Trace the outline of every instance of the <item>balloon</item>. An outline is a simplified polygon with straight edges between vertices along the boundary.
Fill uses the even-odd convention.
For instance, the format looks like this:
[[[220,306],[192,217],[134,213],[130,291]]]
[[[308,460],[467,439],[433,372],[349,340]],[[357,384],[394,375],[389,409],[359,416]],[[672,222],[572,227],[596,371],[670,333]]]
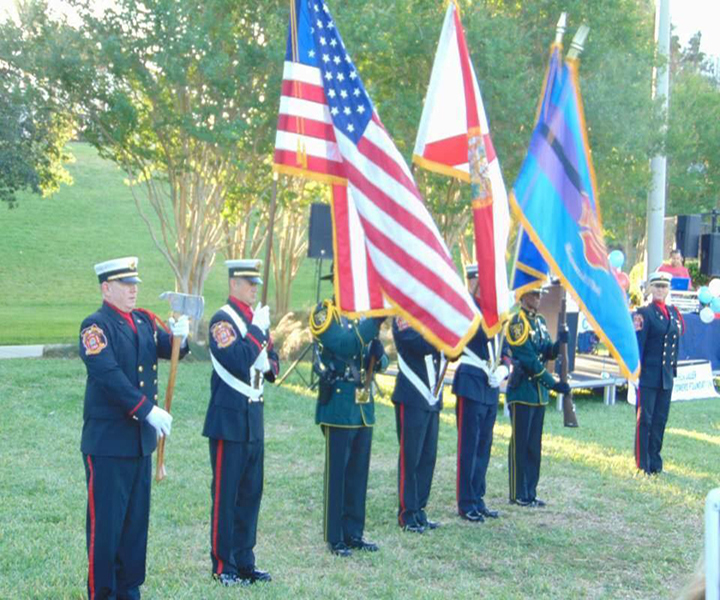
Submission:
[[[626,292],[629,290],[630,284],[630,280],[627,274],[623,272],[619,271],[615,275],[616,279],[623,290]]]
[[[624,263],[625,257],[622,251],[618,250],[614,250],[608,254],[608,260],[611,266],[617,269],[621,269]]]
[[[713,311],[709,306],[705,306],[699,313],[700,318],[703,323],[707,324],[711,323],[714,319],[715,315]]]
[[[720,296],[720,278],[714,278],[708,283],[708,288],[710,292],[713,296]]]
[[[710,304],[710,308],[712,309],[714,313],[720,313],[720,297],[714,297],[711,302]]]
[[[713,297],[713,296],[710,290],[707,286],[701,286],[698,291],[698,299],[701,304],[706,305],[710,303]]]

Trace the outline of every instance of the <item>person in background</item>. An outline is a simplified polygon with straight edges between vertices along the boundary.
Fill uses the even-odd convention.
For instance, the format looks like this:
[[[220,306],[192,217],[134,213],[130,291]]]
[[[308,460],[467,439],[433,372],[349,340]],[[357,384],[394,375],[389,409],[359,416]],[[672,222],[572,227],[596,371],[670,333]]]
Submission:
[[[684,259],[682,253],[678,248],[671,251],[669,259],[669,264],[665,263],[658,267],[657,271],[660,272],[668,273],[674,277],[681,278],[688,278],[688,288],[689,290],[693,288],[692,281],[688,268],[684,266]]]

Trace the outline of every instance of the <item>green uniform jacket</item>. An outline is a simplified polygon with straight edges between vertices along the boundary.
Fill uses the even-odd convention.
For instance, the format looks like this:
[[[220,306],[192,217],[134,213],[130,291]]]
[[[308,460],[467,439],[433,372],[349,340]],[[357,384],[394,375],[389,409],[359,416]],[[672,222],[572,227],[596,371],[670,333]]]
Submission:
[[[507,392],[507,400],[508,404],[517,403],[532,405],[547,405],[549,400],[549,390],[556,382],[555,378],[546,370],[546,362],[557,357],[559,349],[559,345],[552,342],[543,316],[521,308],[519,312],[512,317],[508,324],[506,335],[515,369],[521,368],[521,372],[510,377]]]
[[[374,401],[371,393],[365,403],[358,403],[362,396],[357,391],[364,385],[368,346],[378,335],[381,321],[374,318],[352,321],[340,316],[333,304],[326,300],[314,310],[310,318],[311,330],[315,339],[319,346],[321,367],[329,376],[321,377],[316,415],[316,424],[353,428],[375,425]],[[378,372],[387,366],[388,358],[384,355],[382,360],[375,366]]]

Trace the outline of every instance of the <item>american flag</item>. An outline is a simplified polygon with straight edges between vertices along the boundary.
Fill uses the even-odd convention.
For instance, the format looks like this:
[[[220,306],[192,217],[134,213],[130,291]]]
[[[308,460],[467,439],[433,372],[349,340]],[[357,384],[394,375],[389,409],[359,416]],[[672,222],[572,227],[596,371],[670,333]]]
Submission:
[[[480,323],[480,315],[456,270],[448,250],[418,191],[409,168],[382,124],[326,4],[317,0],[295,0],[292,4],[273,169],[280,172],[312,178],[333,184],[336,298],[341,310],[347,313],[378,314],[390,306],[440,349],[452,355],[459,352]],[[338,223],[341,211],[347,220]]]

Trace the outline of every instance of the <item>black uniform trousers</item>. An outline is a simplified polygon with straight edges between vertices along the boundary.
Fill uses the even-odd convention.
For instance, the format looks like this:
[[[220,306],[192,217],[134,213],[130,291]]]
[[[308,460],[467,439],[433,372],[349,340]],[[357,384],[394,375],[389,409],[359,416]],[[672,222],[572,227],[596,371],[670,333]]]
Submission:
[[[83,454],[86,476],[88,498],[86,528],[86,540],[88,556],[88,595],[89,599],[135,600],[141,598],[139,588],[145,580],[152,469],[151,456],[139,457],[108,457]]]
[[[529,405],[518,403],[511,403],[510,410],[512,429],[509,450],[509,500],[532,501],[536,499],[537,488],[540,472],[542,438],[545,410],[545,405]]]
[[[253,549],[256,544],[257,525],[263,487],[263,471],[264,449],[263,441],[247,442],[235,442],[209,438],[209,445],[212,470],[211,497],[212,501],[211,514],[211,554],[213,573],[237,574],[239,570],[252,569],[256,563]]]
[[[456,498],[459,514],[466,514],[474,510],[480,510],[484,508],[485,504],[483,499],[486,491],[486,475],[489,462],[493,438],[493,430],[497,415],[497,404],[487,404],[478,402],[459,396],[456,403],[456,420],[458,431]]]
[[[400,526],[424,526],[427,522],[425,511],[430,493],[436,461],[439,427],[439,413],[424,410],[401,404],[395,405],[396,429],[399,442],[398,477],[398,492],[399,500],[398,521]]]
[[[636,440],[635,447],[636,467],[648,473],[658,473],[662,471],[663,463],[660,454],[662,448],[664,432],[668,418],[672,393],[672,389],[668,390],[640,386],[637,396],[636,407]]]
[[[331,544],[348,541],[355,538],[362,538],[365,521],[365,510],[373,427],[338,427],[321,425],[326,441],[326,448],[324,482],[324,540]]]

